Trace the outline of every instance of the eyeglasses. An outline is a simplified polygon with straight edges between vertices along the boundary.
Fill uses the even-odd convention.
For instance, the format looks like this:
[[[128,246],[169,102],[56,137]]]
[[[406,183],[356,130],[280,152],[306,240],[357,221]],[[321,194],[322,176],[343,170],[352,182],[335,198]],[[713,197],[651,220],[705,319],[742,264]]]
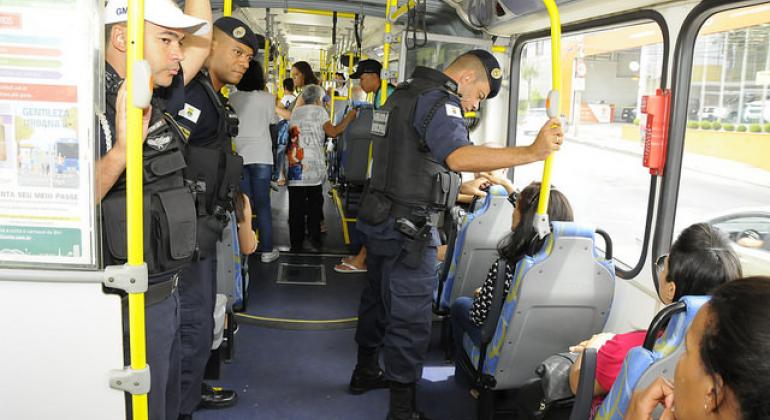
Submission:
[[[670,254],[666,253],[658,257],[655,263],[655,267],[657,275],[661,274],[665,268],[665,262],[669,255]]]
[[[518,191],[514,190],[514,191],[510,193],[507,199],[515,209],[516,205],[518,198],[520,194]]]

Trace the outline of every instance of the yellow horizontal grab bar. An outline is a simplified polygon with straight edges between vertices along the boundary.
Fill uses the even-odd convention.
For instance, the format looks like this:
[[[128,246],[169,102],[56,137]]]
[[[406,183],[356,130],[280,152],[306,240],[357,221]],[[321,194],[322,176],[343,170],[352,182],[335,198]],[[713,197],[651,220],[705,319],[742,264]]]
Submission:
[[[330,11],[299,8],[288,8],[288,13],[296,13],[316,15],[327,16],[333,16],[334,12]],[[337,12],[337,17],[342,18],[355,19],[355,14],[353,13],[341,12]]]
[[[414,8],[415,6],[415,1],[413,0],[409,0],[408,2],[399,8],[395,10],[391,16],[390,17],[391,21],[394,21],[404,14],[407,13],[410,8]]]
[[[493,45],[492,48],[492,52],[499,53],[505,53],[506,51],[506,47],[501,45]]]

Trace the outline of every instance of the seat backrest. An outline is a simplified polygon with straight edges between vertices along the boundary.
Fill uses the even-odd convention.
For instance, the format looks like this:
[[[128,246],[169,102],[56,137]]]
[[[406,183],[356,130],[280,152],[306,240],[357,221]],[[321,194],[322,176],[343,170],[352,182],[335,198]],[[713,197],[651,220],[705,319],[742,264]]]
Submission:
[[[339,149],[342,154],[340,170],[340,176],[344,182],[354,184],[363,184],[366,179],[369,155],[369,146],[371,138],[370,129],[371,129],[373,110],[369,107],[361,107],[359,111],[357,118],[350,123],[344,131],[340,139]]]
[[[458,231],[452,256],[448,263],[451,264],[443,288],[439,306],[443,310],[447,310],[456,299],[461,296],[472,296],[474,290],[482,285],[488,269],[498,257],[497,246],[499,242],[510,230],[513,207],[507,199],[508,195],[504,187],[498,185],[490,186],[482,205],[475,211],[466,215],[464,220]]]
[[[518,262],[514,274],[514,283],[505,299],[495,334],[488,346],[484,366],[484,373],[495,377],[496,382],[495,389],[516,389],[535,376],[534,370],[546,355],[564,351],[570,346],[602,330],[609,314],[614,292],[614,267],[611,260],[606,260],[597,252],[594,239],[595,231],[594,227],[568,222],[552,222],[552,234],[547,237],[538,253],[524,258]],[[464,344],[472,362],[478,367],[479,349],[467,338]]]
[[[688,329],[700,308],[709,300],[710,296],[685,296],[679,300],[685,304],[684,309],[672,315],[663,335],[657,339],[652,350],[641,347],[634,348],[626,355],[620,373],[596,414],[595,419],[610,419],[621,420],[625,415],[634,391],[644,389],[661,375],[672,381],[676,365],[684,350],[684,341]]]

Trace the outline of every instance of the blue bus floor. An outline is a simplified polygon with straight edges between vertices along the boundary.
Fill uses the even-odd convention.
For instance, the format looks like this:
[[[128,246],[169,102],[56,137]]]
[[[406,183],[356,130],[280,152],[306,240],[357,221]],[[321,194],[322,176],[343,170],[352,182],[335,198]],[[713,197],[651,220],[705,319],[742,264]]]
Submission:
[[[223,365],[219,381],[206,382],[238,391],[239,399],[236,405],[227,409],[197,411],[193,417],[197,420],[233,419],[290,420],[376,420],[385,418],[388,404],[388,390],[376,390],[357,397],[347,393],[347,385],[356,361],[355,321],[348,322],[345,328],[281,328],[281,324],[268,326],[239,318],[239,329],[235,337],[235,354],[232,363]],[[312,320],[325,320],[356,317],[361,292],[366,283],[365,274],[341,274],[333,271],[333,265],[339,261],[339,257],[282,255],[278,261],[268,264],[261,264],[258,258],[251,258],[250,272],[249,299],[245,314],[267,317]],[[467,390],[454,382],[454,365],[446,363],[438,347],[439,324],[435,324],[433,340],[421,381],[418,385],[418,406],[434,420],[469,420],[474,418],[475,402]],[[291,263],[322,266],[326,277],[326,285],[277,284],[277,273],[281,263]]]

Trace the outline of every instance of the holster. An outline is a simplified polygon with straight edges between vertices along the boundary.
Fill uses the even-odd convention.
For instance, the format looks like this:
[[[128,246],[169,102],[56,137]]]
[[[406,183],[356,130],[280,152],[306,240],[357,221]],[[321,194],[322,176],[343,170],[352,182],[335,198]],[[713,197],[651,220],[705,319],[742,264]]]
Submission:
[[[418,268],[422,262],[422,260],[425,250],[431,239],[431,230],[432,226],[429,224],[424,224],[413,238],[406,237],[402,246],[401,257],[402,263],[409,268],[414,269]]]

